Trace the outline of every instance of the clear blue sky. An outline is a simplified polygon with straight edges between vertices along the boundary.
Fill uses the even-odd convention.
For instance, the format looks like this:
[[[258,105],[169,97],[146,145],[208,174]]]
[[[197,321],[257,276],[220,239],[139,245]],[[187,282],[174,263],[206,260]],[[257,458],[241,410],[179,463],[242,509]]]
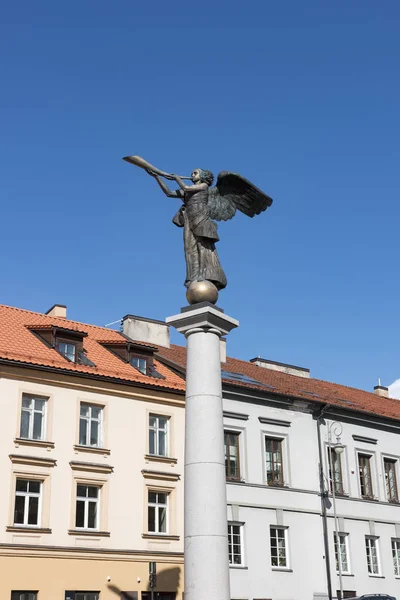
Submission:
[[[245,360],[257,355],[310,368],[313,376],[371,390],[379,376],[386,385],[400,376],[399,178],[400,8],[398,1],[236,1],[82,1],[24,1],[3,3],[0,30],[1,69],[1,272],[0,302],[42,312],[56,302],[67,304],[70,318],[103,325],[130,313],[162,319],[177,312],[185,304],[184,267],[181,231],[170,223],[178,202],[164,197],[150,177],[120,159],[126,154],[140,154],[163,170],[185,174],[197,167],[241,172],[275,199],[272,208],[253,221],[242,215],[220,226],[219,253],[230,283],[220,296],[220,306],[241,322],[241,328],[230,335],[228,352]]]

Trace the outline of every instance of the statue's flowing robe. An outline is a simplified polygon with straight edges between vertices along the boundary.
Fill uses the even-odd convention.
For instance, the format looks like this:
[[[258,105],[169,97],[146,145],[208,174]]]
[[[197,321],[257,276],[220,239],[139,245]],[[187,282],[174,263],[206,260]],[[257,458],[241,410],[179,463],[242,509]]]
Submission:
[[[185,286],[188,287],[193,281],[210,280],[219,290],[227,286],[227,279],[219,261],[218,255],[215,248],[215,244],[219,239],[216,223],[210,219],[208,212],[208,189],[196,192],[185,191],[182,206],[173,219],[173,224],[184,228],[184,246],[186,262],[186,275]]]

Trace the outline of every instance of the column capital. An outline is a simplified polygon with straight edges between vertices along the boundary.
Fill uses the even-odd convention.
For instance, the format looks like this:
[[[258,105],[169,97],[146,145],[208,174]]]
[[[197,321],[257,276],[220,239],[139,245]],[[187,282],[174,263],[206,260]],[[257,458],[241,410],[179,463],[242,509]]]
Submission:
[[[212,330],[216,335],[225,336],[233,329],[239,326],[239,322],[235,319],[225,314],[223,310],[210,303],[203,303],[182,308],[180,314],[166,318],[166,323],[176,328],[178,332],[186,335],[193,329],[206,332]]]

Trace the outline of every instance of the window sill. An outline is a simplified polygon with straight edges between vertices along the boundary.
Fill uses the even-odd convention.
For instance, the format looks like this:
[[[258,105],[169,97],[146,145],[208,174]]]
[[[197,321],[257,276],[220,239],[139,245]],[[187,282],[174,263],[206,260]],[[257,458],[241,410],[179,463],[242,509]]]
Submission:
[[[84,536],[93,537],[110,537],[110,532],[93,530],[82,529],[69,529],[68,531],[68,535]]]
[[[350,573],[343,573],[342,571],[342,577],[354,577],[354,574]],[[336,572],[336,574],[339,578],[339,572]]]
[[[146,461],[151,462],[156,462],[169,463],[172,465],[177,464],[177,459],[175,458],[158,455],[154,455],[146,454],[144,458],[145,458]]]
[[[110,449],[103,448],[92,446],[85,446],[76,444],[73,446],[75,453],[77,453],[82,452],[100,454],[107,456],[111,454],[111,453]]]
[[[49,528],[45,528],[32,526],[17,526],[13,525],[15,526],[7,526],[6,529],[7,532],[17,532],[30,533],[51,534],[52,532],[53,531]]]
[[[49,451],[55,447],[55,446],[54,442],[38,440],[31,439],[25,438],[15,438],[14,441],[15,447],[24,446],[32,446],[36,447],[47,448]]]
[[[294,569],[282,567],[271,567],[272,572],[273,571],[284,572],[292,573]]]
[[[229,566],[230,569],[244,570],[248,570],[248,567],[243,565],[239,565],[231,564]]]
[[[380,575],[368,574],[369,577],[372,578],[380,578],[382,579],[386,577],[382,575]]]
[[[143,539],[152,539],[163,540],[174,541],[178,541],[180,540],[180,536],[176,535],[163,534],[159,533],[143,533],[142,536]]]

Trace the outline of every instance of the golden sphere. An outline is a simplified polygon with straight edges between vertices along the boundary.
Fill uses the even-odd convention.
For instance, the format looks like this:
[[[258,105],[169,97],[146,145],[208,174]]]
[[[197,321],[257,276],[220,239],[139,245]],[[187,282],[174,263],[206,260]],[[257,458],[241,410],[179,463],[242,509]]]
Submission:
[[[218,295],[218,290],[212,282],[205,280],[201,281],[195,281],[190,284],[187,290],[186,297],[190,305],[195,304],[202,302],[209,302],[213,304],[217,303]]]

